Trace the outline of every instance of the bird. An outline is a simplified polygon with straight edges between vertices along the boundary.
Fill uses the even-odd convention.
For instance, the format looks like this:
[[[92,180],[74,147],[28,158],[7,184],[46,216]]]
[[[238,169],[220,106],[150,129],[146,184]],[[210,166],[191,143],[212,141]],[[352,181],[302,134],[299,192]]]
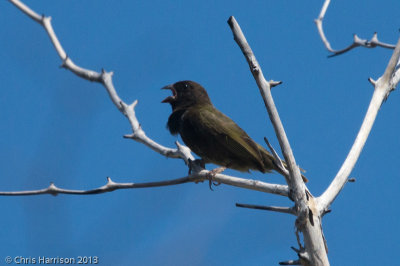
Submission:
[[[168,119],[167,128],[172,135],[180,135],[183,141],[193,152],[199,156],[204,164],[211,163],[221,166],[221,169],[229,168],[243,172],[258,171],[264,173],[268,173],[274,170],[283,175],[282,171],[277,165],[272,154],[263,147],[257,143],[241,128],[230,118],[217,109],[212,103],[206,90],[199,83],[188,80],[180,81],[162,88],[172,91],[172,95],[165,98],[161,103],[169,103],[172,108],[172,112]],[[309,181],[302,175],[304,183]],[[287,166],[284,161],[283,166]]]

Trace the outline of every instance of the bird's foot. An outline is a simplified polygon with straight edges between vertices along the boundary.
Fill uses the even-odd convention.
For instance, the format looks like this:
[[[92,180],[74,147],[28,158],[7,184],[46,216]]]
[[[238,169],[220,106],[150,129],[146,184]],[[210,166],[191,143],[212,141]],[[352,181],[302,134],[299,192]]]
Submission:
[[[220,182],[214,182],[213,180],[216,175],[221,173],[226,170],[226,167],[223,166],[216,168],[208,172],[207,175],[206,175],[209,180],[209,187],[213,192],[212,185],[217,186],[221,184]]]

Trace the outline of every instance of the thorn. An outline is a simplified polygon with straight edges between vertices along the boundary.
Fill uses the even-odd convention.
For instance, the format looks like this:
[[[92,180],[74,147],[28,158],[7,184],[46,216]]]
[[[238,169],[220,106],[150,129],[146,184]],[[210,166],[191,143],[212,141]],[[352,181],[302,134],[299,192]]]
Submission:
[[[122,137],[124,138],[135,139],[135,135],[133,134],[127,134]]]
[[[370,77],[369,76],[368,80],[375,88],[376,85],[376,81]]]
[[[138,103],[138,100],[136,100],[128,107],[132,107],[132,109],[135,108]]]
[[[330,209],[326,210],[324,210],[322,214],[323,217],[324,215],[332,212],[332,210]]]
[[[356,182],[356,178],[350,178],[349,177],[348,182],[352,183]]]
[[[182,146],[179,142],[180,141],[175,141],[175,144],[179,150],[180,148],[181,150]]]
[[[277,81],[272,80],[268,81],[268,82],[271,88],[279,85],[283,83],[282,81]]]
[[[50,192],[50,193],[52,196],[56,196],[58,195],[57,188],[53,182],[51,182],[48,188]]]
[[[114,183],[109,176],[108,178],[107,176],[107,185],[111,185],[114,184]]]
[[[301,260],[291,260],[287,261],[279,262],[279,265],[302,265],[300,261]]]
[[[292,246],[291,245],[291,249],[295,251],[296,253],[300,253],[300,250]]]

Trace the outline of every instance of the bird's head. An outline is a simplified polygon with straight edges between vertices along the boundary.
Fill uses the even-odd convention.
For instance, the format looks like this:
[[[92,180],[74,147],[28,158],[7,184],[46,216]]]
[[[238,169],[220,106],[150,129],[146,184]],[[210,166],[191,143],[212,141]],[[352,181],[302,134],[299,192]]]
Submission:
[[[185,108],[200,104],[211,104],[209,97],[205,89],[199,84],[193,81],[180,81],[171,85],[167,85],[161,89],[168,89],[172,91],[173,95],[169,96],[162,101],[162,103],[170,103],[173,110],[180,108]]]

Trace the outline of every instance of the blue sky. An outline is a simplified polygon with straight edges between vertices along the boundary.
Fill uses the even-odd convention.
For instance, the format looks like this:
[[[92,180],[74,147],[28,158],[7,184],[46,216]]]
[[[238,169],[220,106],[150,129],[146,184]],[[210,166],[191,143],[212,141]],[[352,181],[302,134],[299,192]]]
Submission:
[[[392,50],[360,48],[338,57],[328,58],[313,21],[318,15],[323,1],[165,1],[47,1],[26,2],[36,11],[53,17],[53,26],[68,55],[79,65],[98,71],[104,68],[115,72],[114,83],[121,98],[129,103],[138,98],[137,116],[148,136],[166,146],[173,147],[176,139],[164,128],[171,108],[159,102],[169,94],[158,88],[179,80],[192,79],[205,86],[215,106],[232,118],[257,142],[261,143],[265,135],[278,151],[278,144],[255,82],[226,22],[229,16],[235,16],[254,51],[267,79],[282,80],[283,84],[272,91],[297,161],[307,172],[311,192],[317,196],[324,191],[344,160],[359,128],[373,91],[366,78],[376,78],[382,74],[391,55]],[[57,257],[98,256],[101,265],[275,265],[280,261],[297,258],[289,246],[296,246],[293,217],[288,215],[236,208],[235,202],[270,205],[291,206],[291,201],[282,197],[220,185],[211,192],[204,183],[149,189],[127,190],[92,196],[50,195],[1,198],[0,262],[7,256],[37,257],[42,256]],[[185,176],[188,170],[181,160],[163,158],[141,144],[121,137],[130,132],[129,122],[115,108],[101,85],[83,80],[60,68],[60,61],[43,29],[6,1],[0,1],[0,28],[1,72],[2,88],[0,92],[0,172],[3,191],[26,190],[43,188],[54,182],[61,187],[73,189],[88,189],[104,185],[107,175],[119,182],[139,182],[163,180]],[[331,265],[388,265],[396,261],[400,234],[398,208],[400,179],[398,159],[400,155],[399,126],[400,102],[398,91],[394,91],[381,109],[369,139],[351,176],[358,181],[346,186],[323,221]],[[339,49],[351,42],[353,33],[368,39],[376,30],[381,41],[395,43],[398,38],[400,1],[395,0],[367,1],[332,1],[324,25],[332,47]],[[280,175],[244,174],[229,170],[227,174],[277,183],[285,182]]]

